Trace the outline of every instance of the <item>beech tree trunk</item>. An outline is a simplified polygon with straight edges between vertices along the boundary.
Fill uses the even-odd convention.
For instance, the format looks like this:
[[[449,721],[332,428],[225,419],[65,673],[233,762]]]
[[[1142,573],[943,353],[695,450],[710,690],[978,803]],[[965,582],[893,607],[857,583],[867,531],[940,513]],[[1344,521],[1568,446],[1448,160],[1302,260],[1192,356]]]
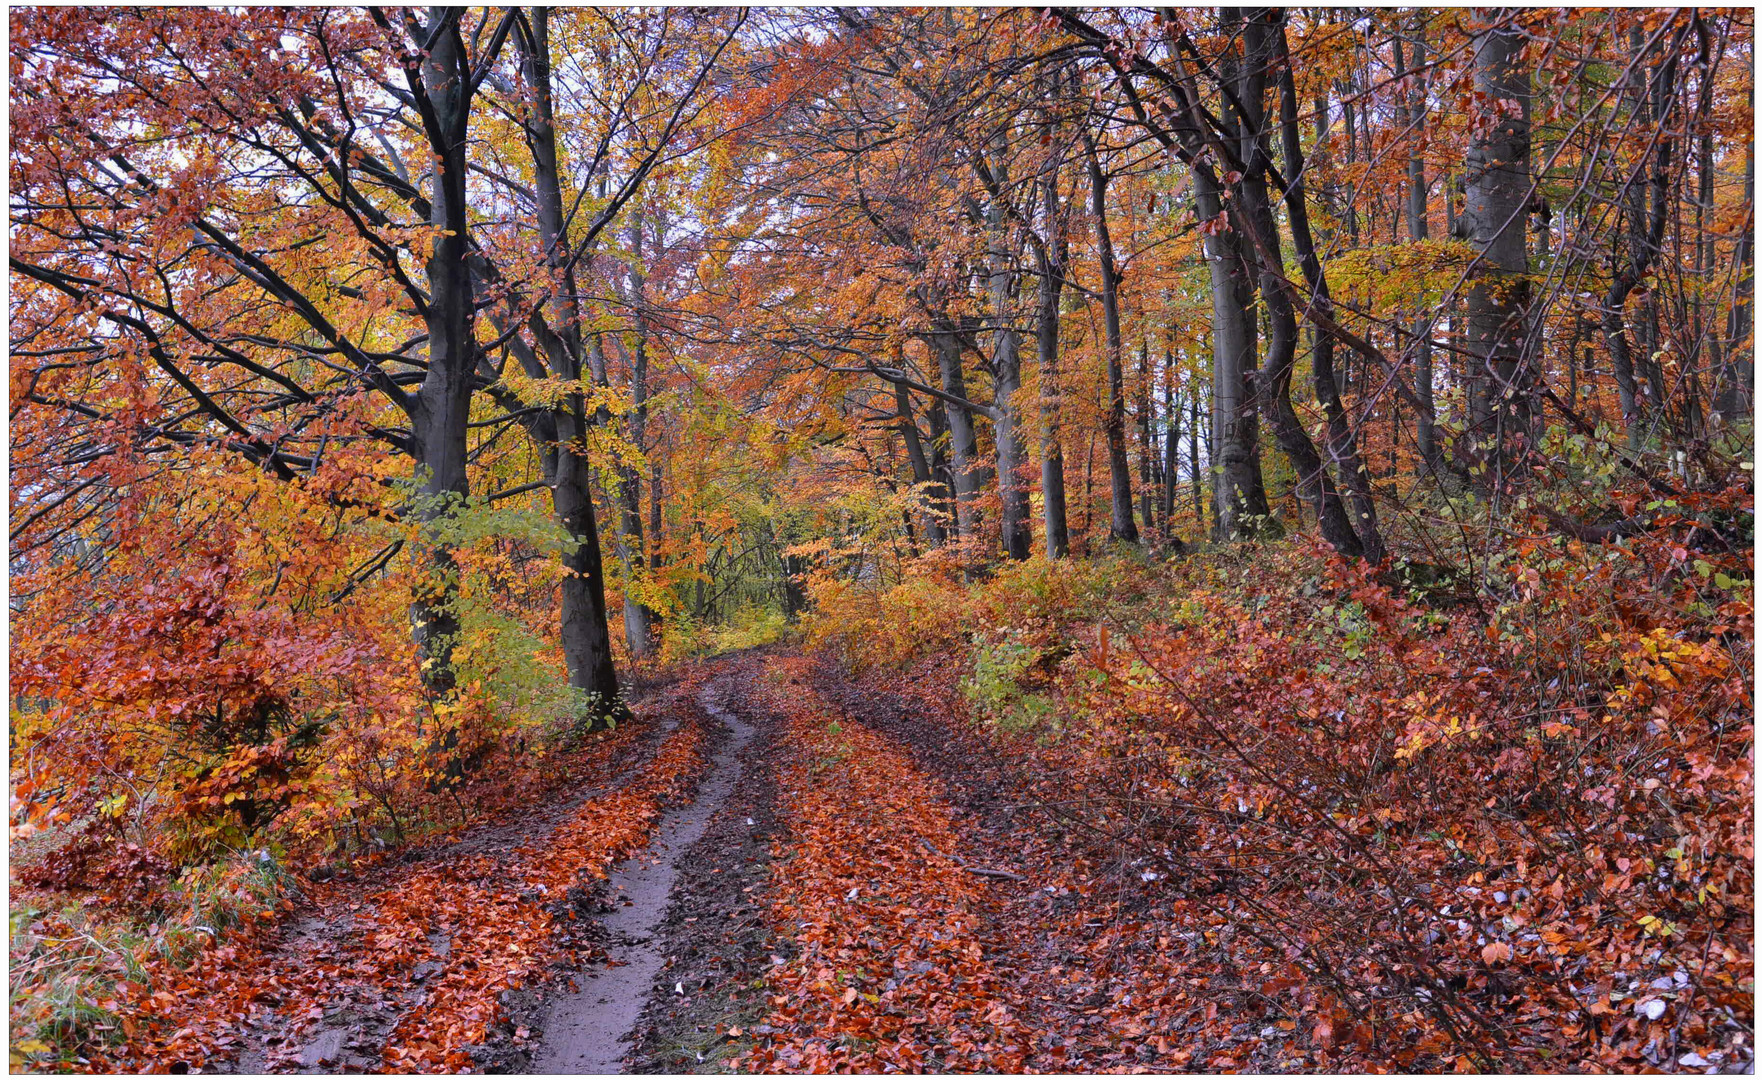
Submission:
[[[1298,341],[1298,322],[1284,278],[1282,248],[1268,190],[1267,174],[1271,160],[1265,133],[1268,127],[1265,106],[1267,70],[1283,51],[1275,47],[1274,33],[1283,35],[1282,16],[1272,11],[1256,11],[1245,27],[1246,56],[1236,88],[1240,120],[1239,154],[1245,169],[1240,186],[1242,211],[1247,215],[1257,242],[1261,296],[1268,313],[1269,336],[1265,364],[1260,371],[1256,397],[1268,414],[1277,441],[1296,471],[1299,495],[1313,503],[1321,533],[1336,551],[1350,559],[1364,556],[1364,547],[1330,475],[1290,401],[1290,386]]]
[[[1503,474],[1507,455],[1503,443],[1514,436],[1527,442],[1533,417],[1525,360],[1530,294],[1525,231],[1529,182],[1530,106],[1529,70],[1522,62],[1523,37],[1508,24],[1508,13],[1498,9],[1475,9],[1474,19],[1484,25],[1475,37],[1474,86],[1487,110],[1466,155],[1466,191],[1463,226],[1480,259],[1467,297],[1468,346],[1474,359],[1468,438],[1474,462],[1487,466],[1495,477]]]
[[[915,483],[926,499],[932,501],[932,508],[921,514],[923,531],[930,546],[939,547],[947,540],[941,517],[933,508],[941,502],[934,494],[934,478],[930,462],[924,451],[920,434],[913,415],[910,392],[904,383],[895,381],[893,385],[896,405],[896,420],[904,440]]]
[[[590,465],[582,455],[588,422],[581,394],[570,394],[551,412],[557,438],[553,504],[555,515],[570,539],[563,554],[561,639],[570,685],[588,695],[593,728],[629,714],[620,694],[611,651],[601,551],[590,486]],[[537,223],[546,261],[558,277],[556,293],[549,303],[558,328],[554,333],[536,314],[529,325],[550,362],[552,372],[566,380],[581,380],[584,353],[579,302],[565,222],[554,127],[547,8],[534,8],[531,21],[532,39],[526,52],[526,76],[534,97],[533,114],[525,127],[534,161],[534,183]],[[605,383],[604,362],[592,365],[596,382]]]
[[[1008,242],[1010,231],[1003,204],[995,196],[986,211],[989,234],[988,267],[988,287],[992,317],[995,321],[992,360],[996,463],[1001,509],[1001,546],[1007,558],[1020,561],[1029,558],[1032,540],[1029,522],[1029,501],[1020,472],[1026,456],[1015,410],[1015,397],[1020,387],[1020,339],[1013,322],[1017,281],[1013,268],[1015,251]],[[998,185],[1007,184],[1006,154],[997,154]]]
[[[1226,541],[1245,538],[1270,517],[1259,459],[1256,411],[1247,383],[1248,374],[1257,367],[1257,330],[1253,313],[1254,279],[1241,232],[1227,223],[1206,232],[1204,248],[1210,276],[1213,311],[1212,467],[1215,471],[1213,538]],[[1223,190],[1212,168],[1194,169],[1198,218],[1203,222],[1218,224],[1224,211]],[[1234,34],[1240,26],[1240,12],[1222,8],[1219,23],[1226,34]],[[1230,58],[1220,63],[1223,79],[1235,83],[1237,62]]]
[[[977,436],[972,412],[967,406],[944,401],[949,431],[953,487],[955,494],[955,515],[957,534],[964,540],[977,535],[979,520],[977,501],[983,485],[983,476],[978,460]],[[954,397],[966,399],[959,328],[949,319],[940,318],[929,339],[939,365],[943,392]]]
[[[1724,423],[1753,414],[1754,364],[1753,346],[1750,340],[1753,326],[1753,236],[1754,220],[1753,197],[1755,163],[1753,143],[1745,156],[1744,184],[1746,216],[1734,255],[1737,279],[1733,304],[1727,320],[1726,340],[1724,344],[1725,365],[1721,375],[1716,409]]]
[[[1651,360],[1656,335],[1656,308],[1647,310],[1646,334],[1637,365],[1629,343],[1625,318],[1626,301],[1645,276],[1661,246],[1668,221],[1670,168],[1674,139],[1660,133],[1645,184],[1637,173],[1627,181],[1627,248],[1623,265],[1617,268],[1602,305],[1603,329],[1609,349],[1629,445],[1633,450],[1645,443],[1645,416],[1664,401],[1662,374]],[[1674,90],[1677,50],[1685,26],[1676,36],[1677,40],[1666,44],[1661,63],[1648,86],[1641,72],[1644,64],[1637,64],[1629,94],[1637,127],[1643,132],[1655,121],[1665,121]],[[1648,378],[1651,409],[1640,397],[1636,369]],[[1645,50],[1636,30],[1636,51]]]
[[[1106,213],[1107,176],[1101,170],[1093,135],[1086,129],[1084,133],[1087,169],[1090,182],[1091,206],[1096,237],[1103,309],[1108,398],[1105,426],[1109,465],[1111,506],[1110,535],[1117,540],[1137,544],[1139,537],[1134,515],[1130,469],[1126,448],[1122,352],[1118,291],[1118,273]]]
[[[636,466],[625,464],[620,468],[621,508],[618,548],[623,563],[626,585],[622,606],[627,648],[633,661],[647,658],[654,652],[660,615],[634,595],[630,585],[643,583],[648,567],[641,498],[642,477]],[[631,307],[635,328],[630,354],[633,409],[627,426],[632,445],[646,453],[648,400],[647,371],[646,278],[641,268],[644,237],[644,214],[633,212],[628,238],[633,261],[629,276],[629,295],[625,298]]]
[[[1431,315],[1422,313],[1412,323],[1415,395],[1417,399],[1416,420],[1416,444],[1422,461],[1435,475],[1441,463],[1435,430],[1436,414],[1434,405],[1432,331],[1435,320]],[[1410,134],[1416,148],[1409,156],[1407,167],[1408,186],[1406,204],[1407,227],[1411,243],[1423,243],[1429,238],[1428,205],[1428,184],[1423,153],[1421,149],[1426,118],[1426,81],[1415,78],[1415,86],[1410,92],[1407,116]],[[1425,18],[1423,14],[1416,18],[1413,28],[1412,66],[1419,69],[1425,62]],[[1403,69],[1401,44],[1398,37],[1395,43],[1395,61],[1397,69]]]
[[[429,107],[423,111],[425,134],[436,157],[430,221],[439,232],[425,266],[429,296],[427,311],[428,369],[417,394],[413,395],[412,432],[420,494],[416,516],[426,524],[420,549],[428,562],[428,577],[417,586],[410,611],[422,682],[431,696],[449,697],[456,685],[453,657],[460,627],[455,603],[458,571],[445,530],[445,521],[460,508],[469,492],[466,463],[469,410],[478,353],[474,330],[476,304],[469,254],[466,190],[467,138],[470,107],[469,66],[458,23],[458,9],[431,8],[428,30],[435,43],[422,66],[422,87]]]
[[[1040,421],[1042,489],[1046,552],[1049,558],[1063,558],[1069,553],[1065,477],[1059,426],[1060,395],[1059,364],[1060,312],[1068,254],[1068,241],[1058,201],[1058,171],[1056,162],[1042,182],[1042,201],[1046,224],[1044,239],[1036,247],[1039,275],[1036,309],[1036,348],[1040,385]]]

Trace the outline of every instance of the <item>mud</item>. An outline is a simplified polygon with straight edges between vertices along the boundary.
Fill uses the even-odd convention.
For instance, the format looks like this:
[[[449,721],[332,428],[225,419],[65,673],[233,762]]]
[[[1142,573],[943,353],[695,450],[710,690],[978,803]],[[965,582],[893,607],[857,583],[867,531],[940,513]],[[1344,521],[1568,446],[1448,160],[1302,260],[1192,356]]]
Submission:
[[[419,963],[407,983],[387,987],[361,982],[345,982],[334,997],[309,1009],[284,1010],[282,1000],[261,1001],[240,1026],[236,1058],[210,1062],[206,1070],[251,1075],[271,1073],[362,1073],[382,1070],[384,1044],[402,1016],[426,998],[425,980],[436,972]],[[659,721],[617,750],[604,777],[568,789],[566,795],[512,816],[475,825],[450,838],[407,850],[394,860],[361,872],[344,866],[335,880],[364,895],[393,885],[410,864],[482,854],[500,856],[526,844],[539,843],[575,814],[583,803],[620,786],[651,760],[666,736],[678,727],[682,717],[674,709],[654,708]],[[348,913],[314,911],[289,921],[282,931],[275,951],[282,956],[301,958],[292,966],[310,968],[359,952],[362,929]],[[492,1052],[483,1059],[492,1070],[510,1064]],[[636,702],[644,710],[655,704],[651,694]],[[593,924],[583,919],[580,929],[591,936]],[[444,955],[445,936],[432,944]]]
[[[658,935],[688,852],[703,837],[714,814],[728,802],[742,773],[740,755],[757,730],[732,709],[732,680],[725,675],[706,686],[699,699],[706,712],[728,729],[729,734],[710,759],[711,767],[692,804],[667,812],[646,849],[615,867],[600,891],[610,909],[602,921],[606,963],[597,970],[577,973],[575,990],[552,996],[526,1067],[536,1073],[601,1074],[621,1072],[630,1047],[628,1041],[668,959]]]
[[[766,1002],[763,975],[776,959],[794,956],[793,944],[771,933],[765,900],[772,874],[771,843],[785,832],[778,822],[778,771],[786,748],[781,737],[781,718],[757,706],[759,695],[743,693],[743,714],[761,733],[746,752],[747,762],[732,796],[712,818],[708,830],[682,861],[681,875],[661,928],[661,944],[668,958],[654,985],[633,1040],[629,1072],[673,1074],[728,1071],[727,1060],[749,1047],[755,1037],[765,1033]],[[743,673],[737,686],[747,688],[753,673]]]

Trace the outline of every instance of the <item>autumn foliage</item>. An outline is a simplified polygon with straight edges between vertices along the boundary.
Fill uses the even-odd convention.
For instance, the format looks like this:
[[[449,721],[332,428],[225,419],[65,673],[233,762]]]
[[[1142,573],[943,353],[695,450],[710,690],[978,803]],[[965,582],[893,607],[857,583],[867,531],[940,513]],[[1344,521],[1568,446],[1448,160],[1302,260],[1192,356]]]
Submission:
[[[592,888],[694,789],[720,734],[693,696],[723,676],[712,655],[763,646],[754,710],[777,724],[781,821],[759,905],[780,951],[734,1053],[749,1070],[1627,1070],[1745,1068],[1754,1044],[1754,25],[1743,9],[63,8],[19,8],[10,20],[9,273],[11,1060],[15,1069],[298,1068],[339,1009],[375,1017],[345,1049],[358,1068],[457,1072],[531,1046],[502,999],[591,969]]]
[[[1616,554],[1543,537],[1516,546],[1496,590],[1504,600],[1465,612],[1456,600],[1398,589],[1315,551],[1193,562],[1162,570],[1116,562],[1076,579],[1034,563],[969,591],[953,636],[912,649],[901,687],[957,731],[974,724],[1003,756],[1017,760],[1041,825],[1125,880],[1132,897],[1109,910],[1110,944],[1133,955],[1117,986],[1132,988],[1131,1025],[1156,1033],[1217,989],[1219,977],[1256,989],[1250,1009],[1280,1035],[1268,1057],[1238,1047],[1213,1059],[1213,1067],[1400,1068],[1636,1068],[1670,1054],[1740,1052],[1751,984],[1754,850],[1750,597],[1712,582],[1745,566],[1648,541]],[[901,647],[872,627],[849,636],[848,599],[831,599],[819,617],[855,661],[893,671]],[[923,614],[904,585],[863,615],[900,627]]]

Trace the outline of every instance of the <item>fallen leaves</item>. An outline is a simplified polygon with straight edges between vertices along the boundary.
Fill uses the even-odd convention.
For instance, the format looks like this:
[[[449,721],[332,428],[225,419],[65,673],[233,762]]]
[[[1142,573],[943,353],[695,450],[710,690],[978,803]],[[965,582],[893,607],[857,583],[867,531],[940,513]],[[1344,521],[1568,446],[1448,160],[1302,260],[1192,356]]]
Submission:
[[[643,847],[662,808],[690,791],[703,767],[701,716],[692,710],[639,771],[620,787],[584,802],[549,834],[512,848],[437,858],[410,869],[393,863],[376,872],[371,888],[334,880],[312,886],[299,914],[303,924],[323,926],[323,934],[276,936],[260,922],[233,930],[224,944],[206,951],[185,969],[163,963],[150,967],[152,993],[142,992],[126,1009],[137,1030],[125,1059],[93,1062],[93,1068],[199,1068],[237,1056],[239,1034],[247,1020],[276,1029],[266,1066],[298,1067],[306,1035],[332,1011],[356,1001],[382,1002],[400,1010],[380,1052],[384,1070],[396,1072],[456,1071],[475,1067],[469,1049],[484,1043],[504,1017],[502,994],[543,977],[549,965],[572,957],[563,929],[578,916],[571,890],[605,876],[609,865]],[[689,700],[689,679],[673,700]]]
[[[987,887],[951,859],[926,852],[959,850],[961,842],[942,800],[940,784],[884,738],[855,724],[843,724],[825,702],[798,684],[809,662],[790,657],[772,663],[772,680],[789,680],[770,692],[771,705],[790,718],[785,729],[792,749],[781,783],[789,838],[776,846],[776,881],[768,897],[772,924],[798,944],[795,959],[774,963],[765,975],[774,1012],[765,1021],[774,1034],[762,1037],[738,1065],[760,1071],[1011,1071],[1021,1068],[1030,1041],[1008,979],[990,965],[978,936],[987,933],[991,904]]]

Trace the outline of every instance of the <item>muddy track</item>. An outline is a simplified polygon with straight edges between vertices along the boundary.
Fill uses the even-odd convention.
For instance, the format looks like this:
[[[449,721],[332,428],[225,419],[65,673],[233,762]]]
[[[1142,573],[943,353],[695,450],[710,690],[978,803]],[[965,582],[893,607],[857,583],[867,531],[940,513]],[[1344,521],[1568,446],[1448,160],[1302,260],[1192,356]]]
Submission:
[[[743,753],[758,729],[739,714],[740,684],[753,676],[756,659],[734,660],[700,692],[699,705],[727,731],[709,760],[710,768],[690,804],[667,811],[645,850],[615,866],[599,890],[610,910],[602,919],[605,964],[573,974],[573,988],[544,1002],[529,1000],[514,1007],[536,1027],[536,1046],[522,1064],[534,1073],[604,1074],[623,1071],[634,1031],[651,995],[663,991],[669,957],[663,926],[675,904],[676,890],[711,822],[731,801],[744,772]],[[680,998],[685,996],[683,983],[675,979]],[[720,847],[726,838],[718,835],[713,846]]]
[[[757,665],[735,672],[731,680],[745,718],[761,732],[745,752],[746,763],[731,797],[711,819],[708,830],[682,861],[680,878],[659,935],[667,957],[633,1037],[628,1072],[669,1074],[726,1071],[725,1060],[747,1046],[767,1013],[762,976],[776,956],[793,956],[793,943],[780,941],[770,929],[765,900],[771,869],[771,841],[784,831],[778,820],[778,771],[787,748],[781,736],[782,718],[760,705],[752,685],[764,670]]]
[[[426,997],[422,984],[440,964],[418,964],[408,986],[347,985],[315,1012],[290,1014],[272,1006],[255,1009],[239,1028],[236,1058],[211,1062],[210,1070],[250,1075],[277,1072],[323,1073],[376,1071],[383,1066],[381,1049],[402,1016]],[[574,815],[585,802],[628,783],[653,757],[666,737],[678,727],[681,718],[671,710],[658,710],[663,720],[617,751],[608,774],[528,813],[471,827],[453,838],[410,848],[394,861],[358,874],[345,868],[335,882],[363,896],[391,885],[412,865],[508,851],[525,844],[540,843]],[[289,921],[274,949],[278,956],[300,958],[293,966],[307,969],[356,948],[363,929],[350,915],[309,911]],[[446,955],[445,934],[430,941],[440,955]],[[655,703],[652,693],[638,702],[639,709]]]

